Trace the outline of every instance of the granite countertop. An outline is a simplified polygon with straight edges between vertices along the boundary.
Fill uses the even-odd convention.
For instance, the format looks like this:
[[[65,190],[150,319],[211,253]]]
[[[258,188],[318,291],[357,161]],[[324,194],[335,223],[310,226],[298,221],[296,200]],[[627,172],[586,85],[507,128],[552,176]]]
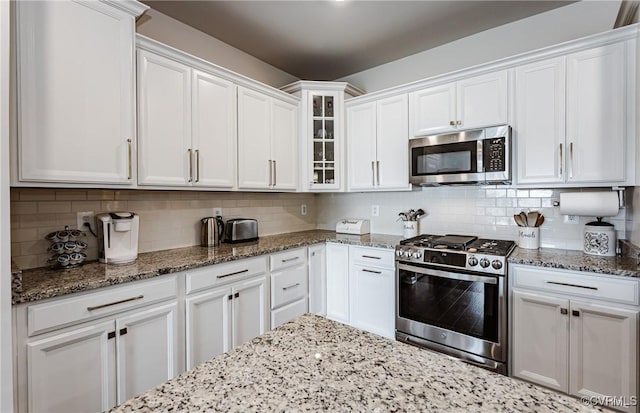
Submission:
[[[509,263],[579,271],[619,276],[640,278],[640,272],[636,256],[625,253],[623,247],[623,256],[609,257],[603,257],[585,254],[581,251],[546,248],[542,248],[534,250],[528,249],[516,248],[508,259]]]
[[[504,376],[403,343],[390,340],[314,315],[307,314],[254,339],[114,408],[112,412],[278,411],[466,411],[571,412],[601,411],[583,404],[578,400],[541,387]]]
[[[144,253],[139,254],[138,258],[134,263],[125,265],[109,265],[96,262],[89,263],[78,268],[67,270],[52,270],[47,268],[28,269],[16,274],[12,296],[13,304],[28,302],[119,284],[229,261],[282,251],[287,249],[305,246],[327,241],[349,244],[385,248],[394,248],[403,237],[383,234],[354,235],[338,234],[333,231],[321,230],[312,230],[261,237],[258,241],[238,244],[223,244],[215,249],[197,246]]]

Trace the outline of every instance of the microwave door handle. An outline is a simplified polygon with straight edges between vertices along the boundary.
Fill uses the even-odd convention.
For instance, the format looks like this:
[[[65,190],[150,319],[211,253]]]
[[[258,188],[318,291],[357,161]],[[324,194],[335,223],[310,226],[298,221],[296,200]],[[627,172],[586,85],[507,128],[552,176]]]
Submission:
[[[484,141],[482,140],[478,140],[477,143],[477,172],[480,173],[484,172],[483,157],[483,147]]]

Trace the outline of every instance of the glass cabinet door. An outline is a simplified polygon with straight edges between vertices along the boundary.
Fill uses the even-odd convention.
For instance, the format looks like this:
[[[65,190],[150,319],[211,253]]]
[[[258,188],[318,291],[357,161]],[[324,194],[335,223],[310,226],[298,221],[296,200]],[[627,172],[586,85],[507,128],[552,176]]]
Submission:
[[[313,125],[312,138],[313,144],[312,165],[312,185],[332,185],[336,183],[336,170],[335,137],[334,96],[318,95],[312,95],[313,109]]]

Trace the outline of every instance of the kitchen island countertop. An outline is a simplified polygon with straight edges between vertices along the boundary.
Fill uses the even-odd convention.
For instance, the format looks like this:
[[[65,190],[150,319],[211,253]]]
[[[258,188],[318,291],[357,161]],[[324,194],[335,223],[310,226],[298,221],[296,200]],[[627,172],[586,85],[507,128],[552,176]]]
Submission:
[[[218,247],[212,248],[196,246],[141,253],[134,263],[123,265],[110,265],[97,262],[88,263],[80,267],[67,270],[53,270],[46,267],[14,272],[13,280],[12,299],[13,304],[35,301],[153,277],[235,260],[273,253],[288,249],[302,247],[327,241],[355,245],[383,248],[394,248],[402,238],[401,236],[380,234],[354,235],[341,234],[327,230],[311,230],[260,237],[259,241],[234,244],[222,244]]]
[[[481,369],[456,360],[399,342],[390,340],[317,316],[306,314],[201,365],[114,408],[112,412],[283,411],[453,411],[584,412],[597,410],[573,398],[527,383]]]

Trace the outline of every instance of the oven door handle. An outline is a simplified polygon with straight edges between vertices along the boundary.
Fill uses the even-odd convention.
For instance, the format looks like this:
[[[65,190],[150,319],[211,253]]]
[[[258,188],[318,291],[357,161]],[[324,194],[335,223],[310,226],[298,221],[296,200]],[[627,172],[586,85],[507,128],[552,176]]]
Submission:
[[[450,272],[419,267],[398,263],[397,268],[399,269],[426,275],[434,276],[443,278],[475,282],[480,282],[488,284],[497,284],[498,280],[497,277],[491,276],[484,276],[467,274]]]

